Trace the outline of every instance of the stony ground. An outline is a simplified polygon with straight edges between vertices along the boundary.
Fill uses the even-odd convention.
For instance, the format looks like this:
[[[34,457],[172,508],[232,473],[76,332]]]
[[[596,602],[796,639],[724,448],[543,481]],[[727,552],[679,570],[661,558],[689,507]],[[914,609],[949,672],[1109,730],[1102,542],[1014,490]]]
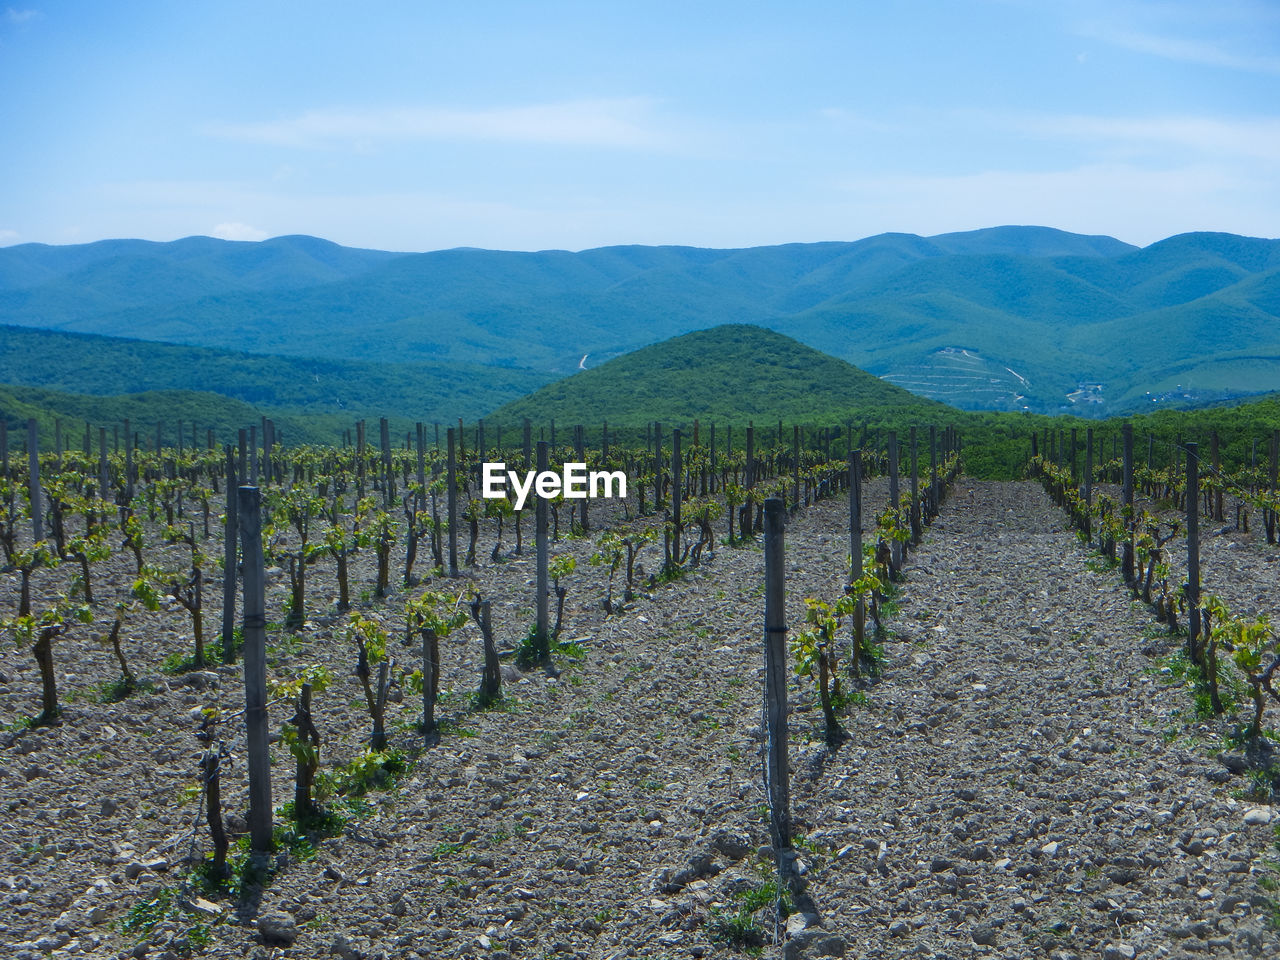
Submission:
[[[190,644],[182,610],[131,619],[128,654],[156,688],[118,703],[98,703],[91,687],[117,673],[109,653],[94,642],[108,620],[72,632],[55,650],[66,707],[61,725],[27,730],[16,721],[37,711],[39,682],[30,655],[9,645],[0,662],[0,804],[0,941],[12,956],[358,957],[731,957],[744,952],[722,937],[770,875],[760,773],[762,555],[757,547],[725,548],[679,582],[657,587],[618,616],[603,615],[604,573],[586,563],[592,544],[574,539],[556,549],[575,553],[564,636],[582,641],[583,659],[559,658],[560,676],[505,668],[505,707],[479,712],[469,706],[481,663],[477,631],[470,626],[446,641],[445,730],[438,744],[422,752],[411,693],[391,707],[392,744],[415,761],[395,788],[330,806],[349,818],[335,836],[277,856],[272,882],[242,898],[187,887],[183,861],[210,848],[196,805],[196,715],[203,705],[244,703],[237,666],[171,677],[158,671],[160,659]],[[1245,784],[1212,756],[1224,725],[1193,719],[1188,692],[1161,669],[1177,642],[1162,639],[1151,616],[1075,537],[1036,485],[961,482],[908,565],[881,676],[841,716],[849,738],[836,752],[825,748],[811,686],[793,686],[792,753],[797,842],[823,928],[792,936],[791,954],[878,957],[1248,957],[1280,954],[1270,891],[1277,838],[1271,807],[1237,798]],[[315,615],[298,635],[271,634],[272,674],[286,675],[300,663],[327,664],[339,680],[315,700],[326,767],[357,757],[369,731],[351,652],[334,638],[332,574],[319,570],[311,586]],[[787,528],[789,623],[800,623],[802,598],[838,596],[847,550],[847,505],[835,499],[804,510]],[[494,604],[500,646],[510,647],[531,621],[532,559],[508,557],[467,574]],[[1266,545],[1208,530],[1241,557],[1250,597],[1271,596]],[[120,926],[169,891],[199,908],[164,918],[146,935]],[[230,825],[243,831],[243,765],[233,762],[224,786]],[[292,797],[292,760],[278,743],[272,779],[277,804]],[[402,619],[395,599],[366,605],[397,635]],[[125,560],[111,560],[110,590],[127,582]],[[243,732],[230,720],[224,728],[233,752],[242,749]],[[11,610],[17,583],[6,577],[0,601]],[[883,482],[868,487],[868,507],[885,502]],[[772,935],[767,906],[748,918]],[[282,703],[271,710],[275,730],[293,711]],[[395,645],[396,656],[412,666],[415,652]]]

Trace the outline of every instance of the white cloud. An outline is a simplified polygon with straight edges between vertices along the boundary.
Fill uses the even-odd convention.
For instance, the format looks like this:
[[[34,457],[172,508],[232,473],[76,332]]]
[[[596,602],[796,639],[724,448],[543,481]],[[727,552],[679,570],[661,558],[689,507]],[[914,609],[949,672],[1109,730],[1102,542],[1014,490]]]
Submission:
[[[32,9],[27,9],[19,10],[11,7],[6,9],[5,13],[5,17],[11,24],[22,24],[30,21],[39,16],[39,11]]]
[[[228,139],[302,148],[353,148],[366,151],[378,142],[424,140],[508,141],[585,146],[633,148],[662,146],[668,139],[652,126],[652,101],[646,98],[582,100],[520,107],[465,110],[419,107],[354,110],[330,109],[308,111],[294,118],[274,121],[206,125],[205,134]]]
[[[1151,153],[1158,158],[1166,158],[1170,147],[1183,148],[1205,157],[1241,160],[1280,161],[1280,116],[1249,117],[1237,119],[1190,115],[1144,116],[1104,116],[1100,115],[1017,113],[986,111],[963,111],[956,114],[957,119],[1044,140],[1070,140],[1090,146],[1103,153]]]
[[[1218,45],[1197,40],[1191,40],[1137,31],[1104,29],[1088,31],[1095,38],[1119,47],[1176,61],[1245,71],[1280,75],[1280,57],[1233,52]]]
[[[1280,161],[1280,118],[1224,119],[1198,116],[1130,117],[1063,116],[1046,119],[1043,129],[1046,134],[1079,138],[1118,141],[1155,146],[1170,145],[1194,149],[1207,154]]]
[[[215,225],[209,235],[220,239],[236,241],[259,241],[267,239],[268,234],[261,230],[240,222],[228,222]]]
[[[16,243],[20,239],[20,235],[17,231],[10,229],[0,229],[0,245],[8,245]]]

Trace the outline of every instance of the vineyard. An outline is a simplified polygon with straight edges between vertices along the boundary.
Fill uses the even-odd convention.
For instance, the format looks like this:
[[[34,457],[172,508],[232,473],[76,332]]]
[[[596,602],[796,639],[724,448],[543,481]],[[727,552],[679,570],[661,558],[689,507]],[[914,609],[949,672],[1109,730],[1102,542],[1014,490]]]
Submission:
[[[283,446],[269,421],[216,450],[212,434],[173,446],[98,427],[41,453],[34,421],[19,455],[1,435],[0,534],[8,573],[0,583],[0,796],[4,805],[1,939],[16,957],[690,957],[743,955],[1004,957],[1265,956],[1280,950],[1280,764],[1272,755],[1280,706],[1280,651],[1269,622],[1279,535],[1274,442],[1269,463],[1167,445],[1136,465],[1131,441],[1041,437],[1027,456],[1029,483],[968,480],[956,431],[691,425],[688,430],[509,430],[417,429],[394,444],[386,420],[374,439],[359,422],[343,447]],[[627,496],[600,500],[482,498],[480,464],[494,460],[520,472],[575,462],[628,477]],[[787,717],[785,794],[766,776],[778,716]],[[785,581],[785,643],[764,626],[769,583]],[[766,660],[780,649],[787,674],[768,703]],[[769,524],[785,515],[784,560],[769,554]]]

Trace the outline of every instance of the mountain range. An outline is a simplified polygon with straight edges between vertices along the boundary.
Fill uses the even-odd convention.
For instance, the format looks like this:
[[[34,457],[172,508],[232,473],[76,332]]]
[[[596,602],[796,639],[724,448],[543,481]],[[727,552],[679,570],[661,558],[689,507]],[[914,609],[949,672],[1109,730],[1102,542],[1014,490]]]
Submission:
[[[0,249],[0,323],[29,330],[0,330],[4,383],[112,393],[130,377],[107,358],[145,348],[64,336],[75,333],[206,348],[228,372],[204,388],[246,400],[247,381],[297,394],[305,377],[328,379],[307,403],[360,413],[379,403],[411,403],[430,420],[432,397],[452,414],[482,414],[563,376],[671,337],[728,323],[748,323],[775,330],[919,394],[969,409],[1019,409],[1101,416],[1169,405],[1188,405],[1280,389],[1280,241],[1211,233],[1182,234],[1140,249],[1109,237],[1078,235],[1048,228],[1011,226],[929,237],[890,233],[861,240],[723,250],[634,246],[530,253],[459,249],[417,254],[351,249],[311,237],[283,237],[255,243],[193,238],[167,243],[126,240],[71,246],[19,245]],[[153,389],[190,386],[189,374],[214,357],[170,351],[171,373],[149,370]],[[97,374],[78,379],[55,359],[74,340]],[[360,386],[418,378],[418,397]],[[285,357],[246,378],[250,353]],[[400,365],[377,382],[374,365]]]

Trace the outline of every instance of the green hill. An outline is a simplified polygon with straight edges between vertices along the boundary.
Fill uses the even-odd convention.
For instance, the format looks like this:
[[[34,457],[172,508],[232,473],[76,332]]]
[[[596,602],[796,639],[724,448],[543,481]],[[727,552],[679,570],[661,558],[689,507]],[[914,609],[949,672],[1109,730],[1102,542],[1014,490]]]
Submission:
[[[33,417],[38,421],[41,449],[51,450],[56,436],[55,422],[60,419],[65,445],[82,450],[85,424],[89,423],[92,451],[98,451],[98,427],[106,428],[109,448],[113,449],[114,437],[127,418],[132,429],[149,446],[154,445],[157,424],[162,424],[162,443],[175,446],[179,421],[183,427],[184,444],[191,445],[193,424],[199,447],[205,447],[208,429],[214,429],[216,444],[236,443],[238,429],[259,425],[265,412],[246,403],[211,393],[177,390],[154,391],[106,397],[68,393],[38,388],[0,386],[0,415],[8,425],[10,449],[18,449],[25,442],[27,421]],[[345,418],[267,414],[274,420],[285,444],[341,444],[342,430],[352,425]]]
[[[440,363],[405,364],[265,355],[102,336],[0,326],[0,382],[102,396],[156,390],[192,390],[219,394],[277,413],[340,415],[348,420],[392,414],[411,420],[445,421],[461,416],[470,419],[503,402],[523,395],[550,379],[527,371]]]
[[[1085,413],[1094,417],[1132,411],[1152,402],[1191,405],[1280,387],[1280,241],[1211,233],[1182,234],[1139,249],[1109,238],[1028,226],[1004,226],[930,237],[891,233],[856,241],[721,250],[630,246],[530,253],[458,249],[416,255],[352,250],[309,237],[284,237],[252,244],[191,237],[168,245],[118,240],[73,247],[25,245],[0,249],[0,323],[323,361],[421,365],[423,379],[439,384],[439,409],[466,416],[465,391],[496,377],[514,388],[494,403],[586,366],[695,330],[739,322],[769,328],[927,396],[966,408]],[[422,398],[390,388],[375,391],[380,402],[419,406]],[[14,382],[43,384],[38,366],[12,362]],[[367,366],[345,378],[349,393],[378,378]],[[292,371],[265,383],[281,397],[292,392]],[[57,380],[57,385],[87,392],[97,389]]]
[[[562,425],[585,424],[596,433],[603,419],[612,427],[637,427],[656,420],[670,427],[691,426],[694,420],[745,426],[749,420],[835,426],[850,420],[888,426],[950,423],[957,411],[919,397],[776,332],[736,323],[690,333],[641,349],[564,378],[489,414],[485,421],[516,430],[526,417],[540,425],[552,420]]]

